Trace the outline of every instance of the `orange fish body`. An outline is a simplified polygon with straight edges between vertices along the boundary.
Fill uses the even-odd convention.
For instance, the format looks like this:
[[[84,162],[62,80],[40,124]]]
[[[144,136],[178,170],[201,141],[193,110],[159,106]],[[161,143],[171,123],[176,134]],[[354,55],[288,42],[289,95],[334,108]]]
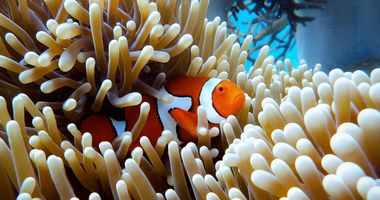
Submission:
[[[139,138],[143,136],[147,136],[154,145],[164,130],[169,130],[177,136],[178,140],[186,142],[196,141],[197,137],[197,110],[198,106],[203,106],[207,111],[207,118],[209,122],[209,126],[216,126],[230,115],[236,115],[243,105],[245,100],[244,92],[233,83],[228,80],[223,80],[215,78],[201,77],[190,77],[184,76],[170,80],[160,89],[174,96],[171,103],[163,102],[151,96],[143,95],[143,101],[150,103],[150,111],[148,115],[148,119],[141,132],[137,140],[133,142],[130,149],[133,149],[139,145]],[[93,144],[97,146],[101,141],[111,141],[116,137],[126,131],[132,129],[139,116],[140,106],[125,107],[124,118],[126,120],[118,121],[100,114],[95,114],[85,118],[81,124],[81,132],[91,132],[93,139]]]

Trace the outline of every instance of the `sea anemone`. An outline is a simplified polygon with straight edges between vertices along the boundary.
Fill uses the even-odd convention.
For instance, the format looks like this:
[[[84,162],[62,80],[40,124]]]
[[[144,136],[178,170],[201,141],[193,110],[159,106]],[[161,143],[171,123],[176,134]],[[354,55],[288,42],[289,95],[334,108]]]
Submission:
[[[208,0],[194,1],[159,0],[155,1],[141,0],[128,1],[108,0],[17,1],[8,0],[0,6],[0,77],[0,129],[0,196],[5,199],[144,199],[302,199],[380,199],[380,188],[378,178],[380,174],[380,135],[380,69],[374,69],[369,76],[362,71],[346,72],[336,68],[327,74],[321,71],[321,66],[309,67],[304,60],[298,68],[294,68],[289,60],[275,63],[267,45],[263,47],[253,66],[245,73],[244,67],[253,37],[247,36],[242,45],[235,43],[236,35],[227,35],[226,23],[217,18],[212,21],[205,19]],[[178,144],[170,132],[164,131],[155,145],[145,137],[140,138],[140,146],[129,152],[129,147],[139,133],[146,120],[149,104],[141,102],[141,92],[166,101],[172,97],[157,91],[167,79],[179,75],[217,77],[235,82],[246,94],[245,104],[237,116],[230,116],[219,125],[199,134],[197,143]],[[99,112],[116,115],[119,108],[140,104],[140,119],[133,129],[118,137],[112,143],[103,142],[97,147],[92,146],[92,134],[78,131],[77,123],[88,113]],[[206,109],[198,107],[199,130],[207,129]]]

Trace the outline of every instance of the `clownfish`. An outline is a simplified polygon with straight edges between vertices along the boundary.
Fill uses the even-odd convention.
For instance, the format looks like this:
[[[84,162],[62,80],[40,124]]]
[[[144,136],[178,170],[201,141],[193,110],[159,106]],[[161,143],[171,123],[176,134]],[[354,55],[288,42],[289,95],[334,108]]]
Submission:
[[[209,123],[209,127],[218,126],[222,120],[226,119],[230,115],[236,115],[242,107],[245,101],[245,96],[242,90],[229,80],[224,80],[216,78],[182,76],[169,80],[160,90],[160,92],[165,92],[173,95],[173,101],[167,103],[148,95],[143,95],[142,100],[150,104],[150,110],[147,121],[142,130],[139,136],[131,145],[131,150],[138,146],[140,137],[147,136],[154,146],[163,130],[168,130],[176,135],[179,141],[188,142],[193,142],[197,140],[197,110],[198,106],[203,106],[207,112],[207,119]],[[124,108],[124,120],[119,121],[101,114],[94,114],[87,117],[80,123],[80,130],[83,132],[91,132],[94,146],[98,146],[99,142],[106,141],[111,142],[114,138],[128,130],[132,129],[139,116],[140,106],[132,106]]]

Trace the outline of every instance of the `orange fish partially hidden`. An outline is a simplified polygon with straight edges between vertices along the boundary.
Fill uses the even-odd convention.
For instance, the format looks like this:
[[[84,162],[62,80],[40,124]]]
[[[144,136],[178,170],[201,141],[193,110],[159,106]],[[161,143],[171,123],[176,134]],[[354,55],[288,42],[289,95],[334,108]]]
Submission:
[[[201,104],[207,111],[207,118],[210,126],[216,126],[230,115],[236,115],[243,105],[245,100],[244,92],[233,83],[228,80],[224,80],[216,78],[200,77],[190,77],[184,76],[170,80],[160,89],[173,95],[173,101],[169,104],[147,95],[143,95],[143,101],[148,102],[151,108],[148,115],[148,119],[139,137],[131,146],[130,150],[139,145],[139,138],[146,135],[154,145],[160,136],[163,130],[169,130],[177,136],[179,140],[185,142],[196,141],[197,137],[197,109]],[[95,114],[85,118],[81,124],[80,128],[82,132],[91,132],[93,139],[93,145],[96,146],[103,141],[110,141],[127,130],[131,130],[138,118],[140,109],[138,105],[125,108],[124,116],[125,120],[119,121],[109,117],[99,114]]]

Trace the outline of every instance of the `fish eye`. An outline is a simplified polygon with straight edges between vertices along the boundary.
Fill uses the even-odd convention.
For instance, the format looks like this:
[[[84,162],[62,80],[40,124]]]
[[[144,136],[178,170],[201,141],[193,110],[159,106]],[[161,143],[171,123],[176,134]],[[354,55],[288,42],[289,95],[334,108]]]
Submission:
[[[219,91],[221,92],[225,89],[223,87],[219,87]]]

